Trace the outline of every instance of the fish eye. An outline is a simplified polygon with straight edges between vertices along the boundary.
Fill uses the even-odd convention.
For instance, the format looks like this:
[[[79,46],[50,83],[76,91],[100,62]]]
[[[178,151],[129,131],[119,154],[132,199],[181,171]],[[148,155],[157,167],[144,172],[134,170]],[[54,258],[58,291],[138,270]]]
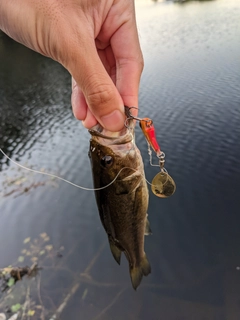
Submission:
[[[113,162],[113,158],[111,156],[107,155],[101,158],[101,164],[105,167],[109,167],[111,166]]]

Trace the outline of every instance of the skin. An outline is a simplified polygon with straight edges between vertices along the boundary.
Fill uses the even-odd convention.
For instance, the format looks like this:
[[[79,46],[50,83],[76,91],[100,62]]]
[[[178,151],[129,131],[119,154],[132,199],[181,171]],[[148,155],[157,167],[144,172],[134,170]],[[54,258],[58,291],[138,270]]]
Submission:
[[[106,129],[112,131],[120,131],[124,125],[124,105],[138,107],[138,96],[139,82],[143,67],[143,60],[139,42],[136,24],[134,5],[134,0],[0,0],[0,28],[13,39],[38,52],[59,62],[68,70],[72,77],[72,102],[73,112],[76,118],[83,121],[85,127],[90,128],[98,122]]]

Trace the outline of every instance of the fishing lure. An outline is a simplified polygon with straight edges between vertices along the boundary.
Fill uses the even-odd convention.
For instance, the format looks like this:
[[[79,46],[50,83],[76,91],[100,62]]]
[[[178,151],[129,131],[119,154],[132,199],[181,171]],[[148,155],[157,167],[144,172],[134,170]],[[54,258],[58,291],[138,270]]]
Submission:
[[[142,130],[147,141],[152,148],[155,152],[158,158],[159,157],[161,156],[161,152],[160,147],[157,141],[154,127],[153,122],[150,118],[144,118],[139,121],[140,128],[142,129]]]
[[[153,179],[151,185],[152,192],[157,196],[161,198],[166,198],[174,194],[176,189],[176,185],[172,177],[168,173],[164,167],[165,161],[165,154],[161,150],[156,138],[155,130],[152,119],[148,118],[140,118],[133,116],[130,110],[133,108],[138,109],[134,107],[125,107],[125,112],[127,115],[127,119],[125,125],[127,125],[127,120],[129,119],[133,119],[139,122],[140,127],[147,141],[148,145],[148,151],[150,158],[150,163],[153,167],[157,165],[152,164],[152,154],[151,147],[156,154],[156,155],[159,160],[159,165],[160,171]]]

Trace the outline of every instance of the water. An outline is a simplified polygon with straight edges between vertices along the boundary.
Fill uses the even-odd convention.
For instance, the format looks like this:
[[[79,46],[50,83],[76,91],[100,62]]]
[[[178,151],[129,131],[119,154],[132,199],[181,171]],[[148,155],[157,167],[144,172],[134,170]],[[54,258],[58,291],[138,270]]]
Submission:
[[[106,242],[106,236],[100,223],[93,192],[82,191],[59,181],[26,172],[0,156],[1,173],[0,206],[0,269],[10,264],[22,265],[17,261],[19,256],[25,257],[24,264],[30,264],[36,259],[44,268],[41,272],[41,297],[49,318],[63,301],[73,286],[81,283],[61,314],[60,319],[169,319],[209,319],[226,320],[239,319],[240,272],[240,237],[239,228],[240,196],[240,125],[240,30],[239,25],[240,3],[236,0],[177,3],[137,0],[136,7],[140,37],[145,60],[145,67],[141,82],[140,97],[140,115],[153,118],[161,148],[166,154],[166,167],[177,183],[177,191],[171,199],[159,199],[150,194],[149,218],[154,235],[146,238],[146,251],[152,266],[152,274],[144,279],[136,293],[131,287],[127,262],[123,258],[120,268],[113,259]],[[32,168],[45,170],[59,175],[87,187],[92,187],[90,166],[87,154],[89,134],[72,115],[70,103],[70,76],[60,65],[29,50],[0,34],[0,135],[1,147],[15,160]],[[158,170],[149,166],[146,143],[137,128],[137,143],[143,154],[147,178],[151,180]],[[31,288],[33,302],[41,304],[33,284]],[[16,291],[29,286],[28,280],[14,286]],[[16,295],[7,305],[25,301]],[[92,279],[79,275],[88,271]],[[44,248],[46,244],[53,245],[53,250]],[[98,257],[92,261],[103,245],[104,246]],[[22,243],[30,236],[30,243]]]

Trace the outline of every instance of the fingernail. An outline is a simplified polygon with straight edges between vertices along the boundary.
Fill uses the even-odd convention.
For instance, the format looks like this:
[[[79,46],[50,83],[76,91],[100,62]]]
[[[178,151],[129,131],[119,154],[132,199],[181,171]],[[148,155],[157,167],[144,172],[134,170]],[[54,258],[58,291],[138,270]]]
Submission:
[[[123,128],[124,124],[125,118],[124,114],[119,111],[120,110],[115,110],[109,114],[102,117],[101,118],[101,123],[105,129],[109,130],[114,132],[119,131]]]

